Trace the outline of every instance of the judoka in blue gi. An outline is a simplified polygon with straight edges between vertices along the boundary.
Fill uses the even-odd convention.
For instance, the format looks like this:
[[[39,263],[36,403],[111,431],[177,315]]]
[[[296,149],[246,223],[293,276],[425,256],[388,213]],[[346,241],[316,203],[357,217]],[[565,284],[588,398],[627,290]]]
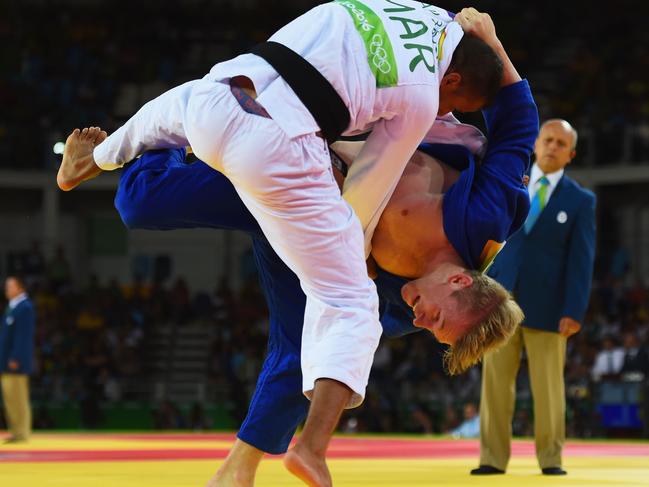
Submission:
[[[537,131],[536,110],[526,84],[520,78],[496,36],[492,18],[473,9],[465,9],[454,18],[465,32],[483,40],[502,61],[503,75],[498,103],[487,115],[492,141],[479,166],[470,154],[460,155],[467,167],[462,173],[446,168],[426,152],[435,150],[434,145],[418,152],[405,169],[395,160],[398,169],[392,171],[383,164],[355,160],[343,189],[343,196],[352,207],[365,233],[366,247],[377,267],[377,283],[381,286],[383,322],[399,323],[407,316],[415,326],[429,329],[440,341],[452,345],[445,358],[449,373],[459,372],[479,360],[483,353],[506,340],[523,315],[509,294],[496,283],[473,269],[484,266],[497,248],[524,221],[529,203],[521,181]],[[342,381],[351,392],[335,384],[337,375],[322,375],[312,364],[327,361],[339,369],[369,371],[371,356],[359,348],[370,343],[374,332],[364,335],[366,320],[353,327],[345,327],[345,338],[351,332],[358,340],[336,339],[336,347],[321,357],[321,340],[314,340],[314,327],[304,325],[301,358],[304,393],[309,394],[314,387],[334,392],[315,395],[305,433],[283,461],[290,471],[313,487],[330,487],[331,479],[323,456],[345,400],[350,408],[358,405],[362,390]],[[112,169],[142,153],[138,148],[183,147],[180,139],[161,143],[159,130],[154,144],[147,144],[148,137],[160,127],[142,123],[149,111],[141,111],[132,139],[113,134],[109,138],[97,128],[75,131],[69,138],[57,180],[60,188],[68,190],[105,169]],[[208,485],[252,485],[261,451],[254,448],[254,441],[267,441],[272,432],[266,428],[279,420],[274,410],[259,435],[254,438],[256,418],[246,422],[240,438],[249,438],[250,444],[239,441],[232,454]],[[222,184],[209,182],[195,176],[187,188],[187,200],[202,201],[200,208],[189,207],[177,227],[246,227],[241,220],[221,222],[218,210],[209,214],[220,202],[231,204],[234,192],[228,194]],[[171,228],[170,215],[164,210],[160,220],[155,225],[156,214],[166,203],[146,200],[164,185],[155,181],[139,182],[134,174],[131,187],[121,188],[124,219],[149,227]],[[355,265],[359,262],[350,252],[348,264],[344,262],[348,242],[335,225],[322,225],[323,217],[328,223],[329,213],[320,211],[314,221],[340,244],[335,259],[318,260],[310,253],[311,269],[325,272],[331,279],[353,278],[369,281]],[[178,169],[178,164],[163,164],[155,168],[152,177],[169,177],[169,188],[160,194],[165,198],[174,197],[165,206],[175,206],[182,201],[177,192],[182,190],[177,179],[166,172]],[[270,356],[276,361],[266,366],[286,365],[275,350],[286,353],[288,339],[286,330],[279,328],[281,316],[272,332]],[[217,92],[231,112],[259,125],[256,115],[243,115],[247,110],[233,91],[229,94],[226,85]],[[290,201],[293,189],[298,188],[312,202],[319,197],[310,185],[308,175],[298,183],[284,184],[277,195]],[[257,183],[264,179],[258,175],[272,169],[282,181],[296,172],[281,173],[282,166],[266,164],[267,154],[258,153],[259,172],[247,172]],[[289,374],[273,374],[265,367],[260,390],[253,400],[254,414],[266,384],[277,385]],[[223,127],[215,118],[203,128],[201,140],[212,144],[218,157],[219,143],[213,131]],[[503,147],[504,129],[496,126],[507,113],[518,117],[509,124],[515,139]],[[132,156],[93,158],[91,154],[108,153],[122,142],[128,143]],[[395,148],[405,148],[413,133],[409,131],[387,132]],[[320,311],[315,301],[306,299],[305,323],[311,323],[329,309]],[[152,219],[148,222],[123,205],[131,196]],[[166,121],[176,130],[183,119],[174,112],[163,112]],[[461,100],[471,88],[468,84],[449,94],[450,102]],[[283,289],[266,289],[272,307],[283,295]],[[372,142],[381,139],[387,128],[379,123],[370,136]],[[295,249],[277,244],[277,234],[272,234],[273,246],[284,254],[293,254]],[[252,141],[241,138],[229,149],[246,151]],[[324,178],[331,178],[327,162],[323,161],[318,174]],[[355,302],[360,309],[375,301],[374,295]],[[364,101],[371,98],[374,86],[360,91]],[[379,151],[381,160],[395,156],[392,150]],[[293,216],[309,211],[309,207],[298,204]],[[397,114],[389,118],[413,120],[410,110],[401,117]],[[213,184],[204,196],[198,194],[204,183]],[[146,173],[148,156],[136,166]],[[259,189],[265,194],[278,188],[261,185]],[[367,375],[355,374],[352,382],[362,382]],[[327,201],[335,200],[340,208],[340,198],[332,193]],[[419,125],[416,130],[429,130],[430,124]],[[328,337],[336,337],[335,329],[328,329]],[[222,116],[222,110],[212,110],[211,115]],[[313,377],[325,377],[314,386]],[[274,280],[265,279],[265,285],[277,284]],[[354,222],[353,215],[348,214],[347,223]],[[295,234],[298,246],[304,238]],[[357,297],[348,293],[343,301]],[[302,162],[290,159],[297,168]],[[251,105],[256,105],[253,89]],[[273,137],[264,137],[264,141],[274,141]],[[201,145],[199,153],[208,154]],[[447,88],[442,82],[439,93]],[[315,232],[304,235],[316,238]],[[213,173],[214,181],[222,177]],[[333,270],[345,268],[342,274]],[[220,162],[209,159],[208,164]],[[452,108],[438,112],[448,113]]]
[[[450,364],[457,371],[476,361],[486,350],[507,338],[523,317],[508,293],[502,291],[480,272],[486,268],[506,239],[522,225],[529,208],[529,199],[522,181],[538,130],[537,111],[527,82],[511,76],[492,106],[483,112],[488,129],[486,151],[479,160],[463,145],[435,143],[422,145],[413,157],[376,228],[372,241],[372,256],[376,262],[376,281],[381,303],[381,320],[386,336],[394,337],[428,328],[441,341],[454,344],[451,349],[460,349],[460,357]],[[270,324],[268,351],[247,416],[238,433],[238,439],[230,455],[213,481],[217,486],[220,479],[235,471],[252,476],[264,452],[277,454],[285,452],[296,429],[306,416],[309,402],[303,395],[300,366],[300,347],[305,298],[296,277],[274,252],[254,219],[242,203],[228,179],[201,162],[185,163],[185,150],[150,151],[124,168],[114,204],[128,228],[163,230],[186,228],[211,228],[240,230],[250,235],[260,280],[268,303]],[[406,247],[413,244],[402,232],[397,240],[390,237],[392,227],[420,227],[421,221],[408,222],[408,218],[423,201],[422,215],[437,223],[447,245],[430,244],[439,256],[431,255],[432,268],[420,269],[415,254],[421,252],[421,239],[414,239],[417,248],[411,251]],[[480,325],[464,320],[452,296],[463,289],[483,288]],[[352,143],[336,143],[342,154],[355,150]],[[436,182],[439,193],[431,194],[431,182]],[[390,259],[390,245],[399,259]],[[436,229],[423,229],[434,234]]]

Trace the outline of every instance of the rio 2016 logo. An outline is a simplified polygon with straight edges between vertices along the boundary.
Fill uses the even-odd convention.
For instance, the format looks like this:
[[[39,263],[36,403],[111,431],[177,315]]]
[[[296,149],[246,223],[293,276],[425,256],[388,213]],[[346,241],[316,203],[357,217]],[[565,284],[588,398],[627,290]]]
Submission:
[[[360,28],[367,32],[375,28],[371,25],[367,19],[363,11],[357,8],[355,4],[351,2],[345,2],[340,4],[349,9],[351,13],[355,16],[359,23]]]
[[[369,45],[369,52],[373,55],[372,60],[373,65],[382,73],[386,74],[391,71],[392,67],[388,60],[388,54],[386,50],[382,47],[384,42],[382,36],[378,34],[374,34]]]

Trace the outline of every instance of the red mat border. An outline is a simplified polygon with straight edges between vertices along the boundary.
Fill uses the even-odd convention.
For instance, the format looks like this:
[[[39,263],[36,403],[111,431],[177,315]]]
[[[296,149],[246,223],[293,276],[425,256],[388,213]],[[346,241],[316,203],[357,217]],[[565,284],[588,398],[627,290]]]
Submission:
[[[80,450],[35,450],[0,447],[0,463],[45,462],[104,462],[127,461],[180,460],[224,459],[228,452],[228,448],[196,448],[195,441],[234,441],[235,436],[231,434],[111,434],[102,435],[63,434],[59,435],[41,435],[41,438],[66,439],[121,440],[133,442],[133,448],[126,450],[96,449]],[[332,439],[328,455],[332,459],[429,459],[452,458],[476,458],[479,454],[479,443],[475,440],[468,440],[365,438],[339,438]],[[639,456],[649,458],[649,443],[585,443],[578,442],[567,444],[564,449],[564,455],[579,457],[587,456],[599,457]],[[138,448],[138,441],[178,441],[187,443],[187,448],[162,449]],[[517,440],[512,443],[512,455],[524,457],[534,456],[534,442],[527,440]]]

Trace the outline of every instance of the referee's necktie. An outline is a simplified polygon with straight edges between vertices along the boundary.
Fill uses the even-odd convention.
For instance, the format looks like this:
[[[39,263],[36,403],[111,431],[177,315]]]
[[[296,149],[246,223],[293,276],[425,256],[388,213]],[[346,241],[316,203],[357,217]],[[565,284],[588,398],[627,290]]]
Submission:
[[[546,176],[542,176],[538,181],[539,185],[540,185],[532,200],[529,213],[524,225],[525,232],[529,234],[533,227],[545,206],[547,201],[547,192],[549,184],[549,181]]]

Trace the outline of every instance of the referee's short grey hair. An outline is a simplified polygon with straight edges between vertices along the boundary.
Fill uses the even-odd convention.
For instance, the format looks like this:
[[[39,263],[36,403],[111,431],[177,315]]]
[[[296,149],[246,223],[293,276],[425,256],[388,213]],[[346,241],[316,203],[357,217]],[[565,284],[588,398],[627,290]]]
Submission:
[[[566,129],[570,131],[572,135],[573,141],[571,149],[576,149],[578,140],[578,133],[576,129],[567,121],[563,119],[548,119],[541,125],[540,129],[541,129],[550,123],[559,123]]]

